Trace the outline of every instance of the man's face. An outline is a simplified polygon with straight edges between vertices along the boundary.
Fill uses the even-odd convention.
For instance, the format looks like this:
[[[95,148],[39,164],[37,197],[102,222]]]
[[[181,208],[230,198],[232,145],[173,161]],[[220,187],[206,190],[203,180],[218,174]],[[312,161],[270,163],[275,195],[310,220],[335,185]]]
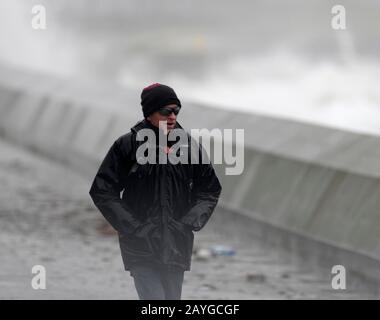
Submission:
[[[156,111],[146,118],[155,126],[160,127],[159,125],[160,121],[167,121],[167,125],[164,129],[164,127],[160,128],[166,133],[175,128],[177,116],[172,112],[167,116],[160,114],[159,111]],[[163,108],[168,108],[173,109],[177,107],[177,105],[175,104],[171,104],[166,106]]]

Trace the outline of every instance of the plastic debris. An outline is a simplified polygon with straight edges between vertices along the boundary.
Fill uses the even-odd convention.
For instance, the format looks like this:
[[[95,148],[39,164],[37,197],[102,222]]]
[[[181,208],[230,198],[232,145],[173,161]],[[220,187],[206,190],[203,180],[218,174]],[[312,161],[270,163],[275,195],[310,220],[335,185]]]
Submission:
[[[205,261],[209,259],[212,255],[212,252],[207,248],[197,248],[194,253],[195,259],[199,261]]]
[[[234,256],[236,253],[235,249],[232,248],[232,247],[221,245],[215,245],[211,247],[211,251],[214,256]]]

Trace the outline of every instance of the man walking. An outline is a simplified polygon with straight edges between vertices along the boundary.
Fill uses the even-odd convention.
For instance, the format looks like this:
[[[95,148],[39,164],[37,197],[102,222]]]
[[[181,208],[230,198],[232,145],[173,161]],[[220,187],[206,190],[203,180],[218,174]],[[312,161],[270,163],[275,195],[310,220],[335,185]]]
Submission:
[[[121,252],[125,270],[129,270],[133,278],[139,299],[181,299],[184,271],[190,270],[194,236],[193,232],[202,229],[208,221],[216,206],[222,189],[211,163],[202,159],[208,158],[200,143],[195,149],[200,163],[193,163],[190,157],[194,155],[193,140],[189,134],[185,133],[188,138],[188,148],[189,160],[174,164],[169,161],[161,161],[163,156],[168,158],[175,148],[176,141],[168,138],[172,130],[185,131],[176,120],[182,104],[173,89],[165,85],[156,83],[142,89],[141,102],[144,119],[140,121],[126,134],[120,137],[114,142],[103,161],[91,186],[90,195],[98,209],[118,233]],[[142,129],[151,130],[155,137],[153,161],[142,163],[138,151],[145,142],[137,137]]]

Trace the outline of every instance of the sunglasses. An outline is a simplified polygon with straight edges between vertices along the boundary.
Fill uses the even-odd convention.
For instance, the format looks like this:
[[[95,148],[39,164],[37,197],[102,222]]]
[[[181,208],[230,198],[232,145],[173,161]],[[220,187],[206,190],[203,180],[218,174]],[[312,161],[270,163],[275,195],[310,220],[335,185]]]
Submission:
[[[169,116],[172,112],[176,115],[178,115],[179,112],[181,108],[180,106],[176,106],[175,108],[165,107],[162,108],[158,110],[159,114],[165,116]]]

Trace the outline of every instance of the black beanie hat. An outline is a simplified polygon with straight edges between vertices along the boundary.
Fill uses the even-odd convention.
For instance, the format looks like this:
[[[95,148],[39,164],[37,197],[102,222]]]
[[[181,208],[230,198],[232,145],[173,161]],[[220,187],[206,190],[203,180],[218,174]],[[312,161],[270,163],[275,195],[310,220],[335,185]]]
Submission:
[[[181,107],[181,104],[175,92],[171,87],[158,83],[153,84],[144,88],[141,94],[141,103],[144,116],[146,118],[152,113],[169,104],[175,104]]]

